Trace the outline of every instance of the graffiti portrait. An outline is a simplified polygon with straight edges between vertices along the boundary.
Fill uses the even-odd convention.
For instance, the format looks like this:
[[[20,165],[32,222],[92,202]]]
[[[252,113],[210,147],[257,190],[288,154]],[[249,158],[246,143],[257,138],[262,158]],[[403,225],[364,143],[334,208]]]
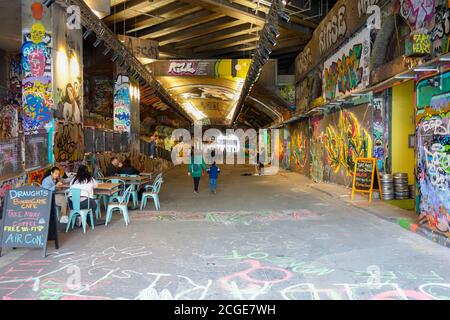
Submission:
[[[4,106],[0,106],[0,139],[7,139],[17,137],[18,133],[18,111],[16,106],[12,105],[6,105]]]
[[[63,119],[70,122],[77,123],[81,123],[82,121],[81,101],[80,97],[81,87],[78,81],[73,83],[74,84],[68,83],[63,91],[58,89],[59,98],[58,109],[59,116]]]

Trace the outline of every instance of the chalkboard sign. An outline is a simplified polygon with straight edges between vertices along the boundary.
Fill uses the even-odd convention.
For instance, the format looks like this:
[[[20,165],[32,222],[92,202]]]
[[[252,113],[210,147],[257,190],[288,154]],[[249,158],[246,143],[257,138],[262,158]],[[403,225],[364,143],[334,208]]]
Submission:
[[[41,188],[27,186],[21,188],[9,190],[5,195],[5,201],[2,224],[0,248],[1,255],[1,248],[42,248],[45,256],[49,232],[50,218],[50,214],[52,210],[52,201],[53,197],[51,191]]]
[[[352,192],[352,199],[354,199],[354,195],[356,192],[369,194],[369,201],[372,202],[372,198],[373,190],[379,190],[380,194],[380,198],[382,199],[382,194],[379,174],[378,171],[377,160],[374,158],[357,158],[355,162],[355,167],[354,172]]]
[[[120,153],[121,151],[121,133],[117,132],[114,132],[113,143],[113,149],[112,151],[116,153]]]
[[[111,131],[106,131],[105,134],[105,151],[109,152],[113,151],[113,132]]]
[[[97,129],[96,132],[96,152],[104,152],[105,150],[105,131],[101,130],[102,129]]]
[[[84,139],[85,153],[93,153],[96,151],[95,144],[95,129],[91,127],[84,127]]]

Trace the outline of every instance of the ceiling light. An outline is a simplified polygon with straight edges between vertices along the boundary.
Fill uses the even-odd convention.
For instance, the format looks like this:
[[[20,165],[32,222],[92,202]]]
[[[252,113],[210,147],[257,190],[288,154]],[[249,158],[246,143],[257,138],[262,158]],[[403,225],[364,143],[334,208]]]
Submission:
[[[281,19],[285,22],[287,22],[285,23],[289,22],[290,18],[290,16],[284,12],[283,11],[279,11],[278,14]]]
[[[102,41],[102,39],[98,38],[97,38],[93,45],[96,49],[100,44]]]
[[[439,69],[437,68],[428,68],[425,67],[421,68],[414,68],[413,71],[418,72],[439,72]]]
[[[84,39],[86,40],[92,32],[93,31],[88,29],[84,32],[83,36],[83,40]]]
[[[413,75],[398,75],[394,77],[397,79],[415,79],[415,76]]]
[[[110,49],[112,48],[108,47],[103,51],[103,55],[107,56],[106,55],[112,50]]]
[[[269,28],[269,30],[275,38],[278,38],[280,36],[280,32],[277,30],[275,26],[271,25],[267,28]]]

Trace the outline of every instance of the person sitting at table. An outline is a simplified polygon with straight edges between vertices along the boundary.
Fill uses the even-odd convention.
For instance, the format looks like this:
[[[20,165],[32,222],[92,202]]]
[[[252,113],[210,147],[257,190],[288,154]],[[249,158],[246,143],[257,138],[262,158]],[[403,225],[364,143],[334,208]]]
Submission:
[[[113,157],[112,159],[111,157],[110,163],[108,166],[106,173],[107,177],[116,176],[121,173],[122,163],[120,163],[117,157]]]
[[[72,181],[70,185],[70,190],[81,190],[81,198],[80,209],[86,209],[89,207],[94,214],[97,208],[97,205],[94,196],[94,189],[98,187],[97,181],[93,178],[91,174],[88,170],[86,166],[82,165],[79,168],[77,173],[75,177]],[[70,209],[73,209],[73,205],[71,200],[69,200],[69,205]],[[95,225],[95,214],[93,215]],[[79,221],[77,224],[79,225]]]
[[[61,170],[56,166],[47,171],[41,183],[41,187],[50,191],[55,192],[57,187],[60,187],[64,184],[60,181],[61,177]],[[55,205],[61,208],[61,222],[67,221],[67,215],[66,208],[67,206],[64,195],[60,194],[55,194]]]
[[[136,168],[132,166],[131,161],[128,159],[126,159],[123,163],[123,167],[122,167],[120,172],[121,174],[132,175],[138,175],[141,173]]]

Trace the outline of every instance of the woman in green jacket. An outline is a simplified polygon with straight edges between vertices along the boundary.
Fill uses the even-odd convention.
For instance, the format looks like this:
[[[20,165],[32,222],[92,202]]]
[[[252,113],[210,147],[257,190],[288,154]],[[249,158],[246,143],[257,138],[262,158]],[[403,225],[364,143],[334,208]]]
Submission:
[[[201,176],[203,175],[207,168],[204,160],[203,157],[199,156],[197,157],[192,157],[191,160],[191,164],[188,165],[188,175],[192,177],[194,181],[194,193],[198,194],[198,190]],[[193,160],[195,159],[196,161]]]

